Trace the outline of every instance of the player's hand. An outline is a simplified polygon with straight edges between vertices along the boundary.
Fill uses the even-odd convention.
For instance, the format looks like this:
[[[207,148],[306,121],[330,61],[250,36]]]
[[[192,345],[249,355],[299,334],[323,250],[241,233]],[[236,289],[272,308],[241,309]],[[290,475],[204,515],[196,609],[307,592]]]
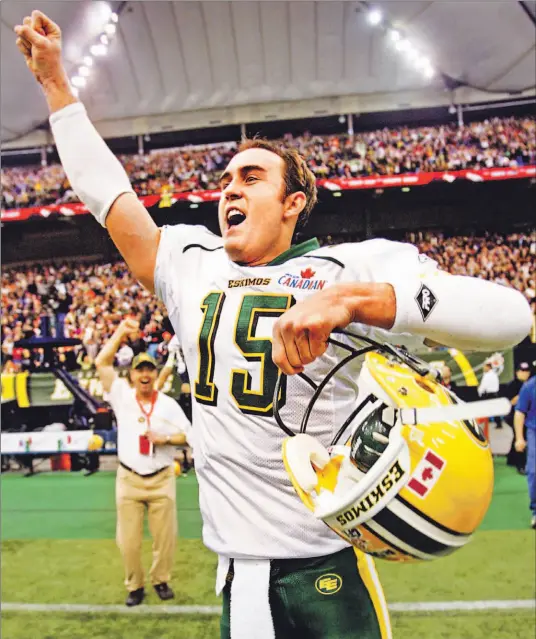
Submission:
[[[118,329],[124,337],[138,333],[140,325],[138,321],[131,318],[123,319],[119,325]]]
[[[522,453],[525,449],[527,445],[527,441],[523,438],[519,438],[515,440],[515,444],[514,445],[515,449],[518,453]]]
[[[160,435],[150,430],[145,433],[145,435],[153,445],[163,445],[168,444],[167,437],[163,435]]]
[[[302,372],[305,366],[324,354],[328,345],[327,340],[331,332],[336,328],[345,328],[352,320],[351,311],[338,286],[334,286],[314,294],[298,303],[283,314],[276,322],[273,329],[272,357],[274,362],[285,374],[290,375]]]
[[[24,17],[23,24],[13,27],[17,36],[16,45],[24,56],[27,66],[40,84],[64,79],[65,75],[61,57],[61,31],[58,25],[56,24],[40,11],[34,10],[31,15]]]

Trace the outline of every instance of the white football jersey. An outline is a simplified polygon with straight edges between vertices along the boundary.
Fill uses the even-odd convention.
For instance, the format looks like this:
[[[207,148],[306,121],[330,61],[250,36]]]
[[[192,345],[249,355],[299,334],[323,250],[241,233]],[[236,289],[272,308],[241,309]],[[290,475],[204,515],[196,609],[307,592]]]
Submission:
[[[236,558],[293,558],[322,556],[339,550],[347,545],[305,508],[292,487],[282,461],[282,442],[286,436],[273,418],[273,395],[279,372],[271,357],[272,326],[277,318],[295,302],[339,282],[390,282],[405,276],[414,278],[437,268],[436,263],[420,255],[412,245],[380,240],[322,248],[313,239],[293,247],[267,265],[250,267],[231,262],[223,248],[222,239],[200,226],[179,225],[163,228],[155,272],[155,290],[167,308],[172,325],[181,342],[190,377],[193,400],[193,426],[191,435],[195,454],[205,544],[220,555]],[[355,405],[359,365],[356,361],[331,380],[315,406],[306,431],[328,446]],[[299,432],[302,415],[313,394],[309,385],[296,375],[286,379],[281,417],[294,432]],[[382,342],[388,341],[412,349],[422,344],[421,339],[354,323],[349,329]],[[346,352],[331,345],[324,355],[304,370],[317,385]]]

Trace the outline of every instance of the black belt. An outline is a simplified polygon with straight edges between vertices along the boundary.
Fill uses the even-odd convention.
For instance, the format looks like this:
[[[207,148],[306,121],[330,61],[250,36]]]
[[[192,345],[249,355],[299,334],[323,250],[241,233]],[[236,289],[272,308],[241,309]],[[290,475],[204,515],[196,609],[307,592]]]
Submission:
[[[147,474],[141,474],[131,468],[122,462],[119,462],[120,466],[129,471],[143,478],[148,478],[153,477],[160,473],[169,468],[169,466],[164,467],[154,472]]]

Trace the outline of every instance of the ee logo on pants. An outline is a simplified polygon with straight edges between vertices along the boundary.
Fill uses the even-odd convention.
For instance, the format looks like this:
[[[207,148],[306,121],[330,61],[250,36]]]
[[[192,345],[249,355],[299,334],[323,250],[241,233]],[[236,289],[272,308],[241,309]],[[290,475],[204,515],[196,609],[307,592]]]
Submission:
[[[342,579],[339,575],[332,573],[323,575],[317,579],[315,583],[315,587],[318,592],[323,595],[331,595],[337,593],[341,589],[342,585]]]

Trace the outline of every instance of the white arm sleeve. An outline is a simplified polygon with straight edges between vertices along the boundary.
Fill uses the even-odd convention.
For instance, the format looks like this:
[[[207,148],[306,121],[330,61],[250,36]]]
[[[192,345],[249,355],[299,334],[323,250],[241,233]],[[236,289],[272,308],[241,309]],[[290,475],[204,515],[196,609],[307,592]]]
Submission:
[[[379,239],[346,246],[343,256],[347,258],[356,280],[388,283],[393,286],[396,297],[396,319],[389,332],[399,334],[412,334],[444,345],[462,350],[481,350],[486,351],[510,347],[522,341],[530,331],[533,319],[529,304],[523,295],[517,290],[484,280],[465,276],[452,275],[438,270],[436,262],[421,254],[413,245]]]
[[[416,276],[400,279],[395,274],[389,282],[393,285],[396,297],[396,318],[391,332],[408,332],[425,337],[435,342],[462,350],[495,350],[514,346],[524,339],[531,329],[532,315],[529,304],[522,294],[517,290],[481,279],[464,276],[451,275],[438,271],[433,274],[420,278]]]
[[[105,226],[106,217],[113,203],[121,194],[129,192],[134,193],[127,174],[120,163],[110,150],[91,122],[82,103],[78,102],[67,106],[51,115],[49,120],[63,168],[75,193],[87,207],[101,225]]]

